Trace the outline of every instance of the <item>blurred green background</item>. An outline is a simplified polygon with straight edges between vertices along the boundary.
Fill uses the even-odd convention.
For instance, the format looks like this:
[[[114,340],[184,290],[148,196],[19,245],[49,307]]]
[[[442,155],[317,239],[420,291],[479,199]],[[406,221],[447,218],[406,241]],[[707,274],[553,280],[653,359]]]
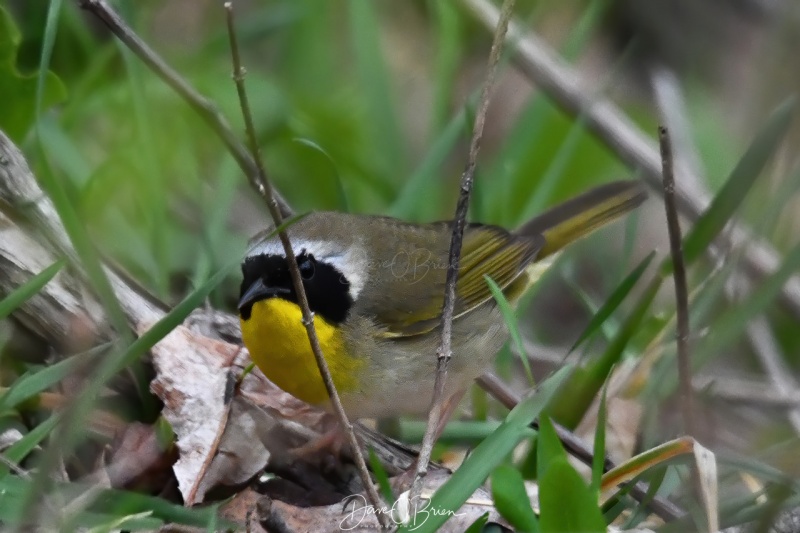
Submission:
[[[459,177],[464,165],[477,92],[484,73],[490,37],[457,3],[441,0],[404,2],[304,1],[236,2],[236,15],[257,131],[271,178],[296,211],[331,209],[387,214],[418,221],[451,218]],[[48,162],[66,186],[83,222],[104,255],[114,259],[158,297],[173,303],[243,251],[246,239],[267,224],[266,211],[217,137],[196,114],[91,16],[67,1],[60,11],[50,70],[58,77],[47,84],[54,94],[39,126]],[[779,17],[783,8],[753,2],[652,2],[594,1],[541,2],[519,1],[517,19],[541,34],[577,68],[588,95],[612,97],[651,135],[658,121],[659,104],[652,91],[652,73],[659,67],[674,75],[682,95],[695,163],[711,192],[721,185],[770,109],[795,88],[796,74],[779,67],[792,42],[792,23]],[[576,119],[565,114],[505,59],[490,107],[470,218],[511,227],[551,205],[601,182],[635,176]],[[558,351],[569,346],[616,283],[652,249],[666,250],[662,208],[653,200],[643,211],[575,246],[538,288],[532,309],[520,314],[525,337]],[[219,107],[237,132],[244,132],[234,86],[223,11],[217,1],[116,2],[121,14],[160,55]],[[793,244],[797,220],[786,197],[768,228],[759,223],[796,157],[787,147],[757,185],[742,215],[781,250]],[[4,0],[5,8],[22,35],[15,64],[23,75],[38,70],[49,3]],[[230,309],[236,297],[238,280],[235,276],[213,293],[211,303]],[[38,174],[44,162],[35,154],[29,122],[14,129]],[[671,291],[664,290],[661,306],[670,315]],[[787,347],[796,346],[795,335],[786,334]]]
[[[492,37],[459,6],[450,0],[236,1],[236,18],[255,122],[268,171],[277,188],[297,211],[332,209],[385,214],[418,221],[451,218],[467,150],[476,100]],[[36,175],[48,166],[62,183],[97,247],[163,300],[173,304],[243,252],[247,238],[267,225],[266,210],[219,139],[184,102],[75,2],[63,2],[38,129],[45,153],[38,152],[33,128],[35,84],[27,77],[39,69],[49,2],[1,0],[0,64],[0,125],[24,149]],[[771,111],[798,87],[800,70],[793,68],[800,16],[794,1],[574,0],[559,2],[520,0],[515,13],[521,23],[536,31],[575,67],[587,94],[612,98],[653,138],[660,112],[679,114],[686,124],[679,152],[713,192],[720,188]],[[470,219],[513,227],[550,205],[600,183],[636,175],[586,129],[582,120],[567,115],[505,58],[489,111]],[[652,249],[667,250],[662,206],[656,194],[652,201],[629,219],[574,246],[546,278],[520,313],[520,329],[539,375],[551,371],[614,288]],[[220,107],[236,132],[243,132],[221,4],[212,0],[128,1],[113,2],[132,27],[183,76]],[[795,124],[738,214],[765,240],[784,252],[798,243],[797,128]],[[721,402],[712,393],[702,399],[704,413],[714,421],[702,438],[721,449],[745,451],[798,440],[779,408]],[[643,447],[673,436],[677,425],[670,398],[675,389],[672,358],[657,358],[656,363],[639,365],[644,383],[626,390],[650,413],[636,439]],[[721,275],[710,262],[691,270],[694,329],[714,332],[715,320],[735,305],[718,296],[730,270]],[[674,354],[674,343],[658,336],[674,316],[672,287],[668,283],[619,361],[635,361],[655,351]],[[706,370],[706,376],[743,378],[768,387],[750,346],[741,342]],[[783,362],[795,369],[800,341],[796,319],[775,305],[767,314]],[[591,339],[581,356],[600,353],[632,305],[627,300]],[[652,87],[657,72],[672,75],[680,108],[669,108]],[[233,310],[239,279],[233,275],[210,296],[212,305]],[[512,377],[518,364],[507,352],[499,361],[501,374]]]

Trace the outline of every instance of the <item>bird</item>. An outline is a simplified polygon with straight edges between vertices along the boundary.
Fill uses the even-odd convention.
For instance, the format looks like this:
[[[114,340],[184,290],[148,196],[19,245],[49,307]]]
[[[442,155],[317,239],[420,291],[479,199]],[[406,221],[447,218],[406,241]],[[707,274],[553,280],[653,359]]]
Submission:
[[[351,420],[427,414],[431,406],[453,221],[413,223],[385,216],[318,211],[299,218],[285,229],[291,242],[323,354],[344,409]],[[474,380],[486,371],[510,334],[486,278],[492,278],[512,306],[536,282],[564,247],[633,210],[647,198],[644,188],[639,180],[622,180],[601,185],[550,209],[511,231],[492,224],[466,223],[456,282],[451,356],[443,395],[453,406]],[[304,402],[331,411],[331,404],[312,351],[281,241],[273,232],[264,231],[255,238],[242,262],[242,280],[238,309],[243,339],[254,363],[279,387]]]

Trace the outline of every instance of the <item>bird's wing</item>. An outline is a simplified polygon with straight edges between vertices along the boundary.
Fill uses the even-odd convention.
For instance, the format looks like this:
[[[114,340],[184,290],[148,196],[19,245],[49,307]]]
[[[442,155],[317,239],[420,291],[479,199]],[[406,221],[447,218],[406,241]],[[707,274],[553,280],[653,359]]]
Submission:
[[[499,227],[475,224],[469,224],[465,230],[457,283],[454,314],[456,318],[472,311],[492,297],[485,276],[489,276],[502,288],[507,288],[522,274],[544,244],[544,238],[514,235]],[[445,248],[434,255],[445,259],[437,264],[427,260],[424,272],[417,267],[412,278],[398,276],[393,282],[393,294],[397,294],[398,302],[384,301],[375,317],[378,323],[385,328],[382,335],[386,337],[403,337],[422,334],[431,330],[440,323],[444,296],[449,238],[437,240]],[[445,228],[445,235],[450,236]]]

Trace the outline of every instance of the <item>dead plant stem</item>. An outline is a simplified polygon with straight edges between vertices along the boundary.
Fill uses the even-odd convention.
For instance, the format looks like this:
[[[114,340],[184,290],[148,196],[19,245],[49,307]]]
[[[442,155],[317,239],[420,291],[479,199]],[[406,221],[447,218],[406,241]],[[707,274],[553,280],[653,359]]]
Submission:
[[[515,0],[505,0],[495,30],[488,63],[487,73],[483,86],[473,129],[467,163],[460,182],[460,191],[453,222],[441,323],[441,340],[437,355],[435,380],[429,416],[411,489],[409,501],[416,502],[422,490],[434,442],[441,423],[442,409],[444,401],[444,389],[447,373],[447,367],[451,356],[452,326],[456,294],[455,290],[467,213],[474,179],[474,174],[481,143],[490,96],[507,29],[513,10]]]
[[[352,426],[345,412],[337,392],[321,348],[314,324],[314,316],[310,309],[301,276],[289,238],[285,230],[277,232],[284,249],[287,264],[302,314],[302,321],[305,326],[311,348],[326,389],[339,422],[346,434],[354,460],[366,492],[368,500],[373,509],[377,510],[383,507],[380,497],[372,481]],[[234,26],[232,1],[224,3],[233,64],[233,76],[241,106],[251,153],[256,166],[256,189],[266,202],[276,228],[284,221],[280,207],[265,169],[253,123],[244,81],[246,72],[242,65]],[[377,512],[377,517],[383,527],[390,527],[391,523],[386,513]]]

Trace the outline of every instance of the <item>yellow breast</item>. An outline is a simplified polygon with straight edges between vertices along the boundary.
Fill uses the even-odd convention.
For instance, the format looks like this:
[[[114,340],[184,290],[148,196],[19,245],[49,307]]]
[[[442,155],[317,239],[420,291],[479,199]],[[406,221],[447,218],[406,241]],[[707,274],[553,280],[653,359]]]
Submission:
[[[322,404],[329,399],[318,369],[302,320],[302,314],[297,304],[278,298],[270,298],[253,303],[250,319],[241,321],[243,340],[254,362],[268,378],[285,391],[310,404]],[[335,385],[339,394],[358,389],[360,372],[366,361],[351,356],[347,351],[340,330],[318,315],[315,319],[316,332]]]

